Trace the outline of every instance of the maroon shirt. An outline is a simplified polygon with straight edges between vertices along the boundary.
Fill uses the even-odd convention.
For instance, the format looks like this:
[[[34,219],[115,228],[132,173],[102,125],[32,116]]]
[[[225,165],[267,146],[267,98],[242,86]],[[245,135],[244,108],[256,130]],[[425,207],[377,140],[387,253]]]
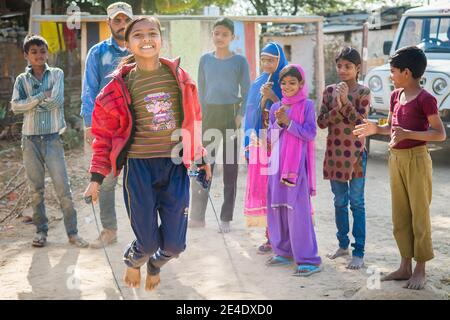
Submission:
[[[404,89],[397,89],[392,92],[390,103],[390,110],[392,114],[392,126],[398,126],[404,129],[414,131],[427,131],[429,127],[428,117],[432,115],[438,114],[437,100],[429,93],[424,88],[415,99],[405,104],[400,104],[400,97]],[[426,145],[425,141],[406,139],[398,143],[394,148],[397,149],[407,149],[419,146]]]

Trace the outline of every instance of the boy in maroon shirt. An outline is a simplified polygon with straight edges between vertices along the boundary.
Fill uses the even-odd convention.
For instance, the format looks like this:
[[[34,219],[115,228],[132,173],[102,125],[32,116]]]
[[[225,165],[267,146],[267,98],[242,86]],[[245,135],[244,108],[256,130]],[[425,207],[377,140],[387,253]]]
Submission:
[[[396,89],[391,95],[388,125],[380,126],[364,119],[364,123],[355,127],[354,134],[361,138],[375,134],[391,135],[391,139],[389,144],[390,150],[389,165],[391,189],[393,232],[402,258],[399,269],[384,277],[382,281],[399,280],[408,280],[404,288],[417,290],[423,289],[425,282],[425,263],[434,257],[431,238],[431,228],[429,208],[431,202],[432,188],[432,161],[426,145],[427,141],[442,141],[446,139],[445,129],[438,113],[437,101],[433,96],[420,86],[420,80],[426,68],[427,60],[422,50],[414,46],[399,48],[389,60],[391,68],[391,79]],[[412,272],[412,258],[416,259],[416,266]]]

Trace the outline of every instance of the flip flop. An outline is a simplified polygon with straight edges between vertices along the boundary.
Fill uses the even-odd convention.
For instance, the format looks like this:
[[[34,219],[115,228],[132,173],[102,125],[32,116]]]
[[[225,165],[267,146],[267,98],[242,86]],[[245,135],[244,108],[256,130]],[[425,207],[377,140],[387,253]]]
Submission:
[[[27,224],[33,224],[33,222],[32,217],[28,216],[24,216],[22,220],[22,223]]]
[[[36,234],[32,241],[32,246],[37,247],[43,247],[45,246],[47,241],[46,236],[46,234],[42,232],[40,232]]]
[[[289,265],[293,263],[293,260],[277,255],[276,255],[267,260],[266,265],[269,266],[278,266]]]
[[[258,247],[258,249],[257,253],[260,254],[267,254],[271,252],[272,252],[272,245],[271,247],[270,243],[267,242]]]
[[[294,274],[293,275],[295,276],[306,277],[319,272],[323,269],[322,268],[321,266],[309,265],[298,265],[296,270]]]

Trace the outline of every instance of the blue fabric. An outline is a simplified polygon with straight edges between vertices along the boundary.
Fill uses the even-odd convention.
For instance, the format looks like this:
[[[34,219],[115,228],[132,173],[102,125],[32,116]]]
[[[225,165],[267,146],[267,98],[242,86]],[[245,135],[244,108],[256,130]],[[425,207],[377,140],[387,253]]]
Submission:
[[[125,57],[130,54],[127,50],[122,51],[116,41],[112,37],[97,44],[90,49],[87,55],[83,79],[81,99],[82,100],[81,113],[86,127],[90,127],[92,123],[92,114],[94,107],[96,98],[99,93],[112,79],[111,75],[123,57]]]
[[[64,152],[63,143],[58,133],[53,134],[25,136],[22,137],[23,160],[32,200],[31,205],[33,212],[33,222],[37,228],[37,232],[43,232],[47,234],[48,230],[48,221],[44,203],[45,181],[45,175],[46,167],[50,176],[62,210],[65,228],[68,236],[76,235],[78,233],[77,226],[77,214],[74,208],[64,156]]]
[[[292,259],[289,259],[282,256],[277,255],[270,258],[270,259],[267,263],[268,266],[279,266],[288,265],[293,263]]]
[[[181,253],[186,248],[186,240],[189,200],[189,178],[186,167],[182,164],[175,165],[170,158],[154,158],[150,159],[128,159],[124,169],[123,183],[125,203],[131,226],[136,238],[127,248],[124,254],[124,261],[127,266],[137,268],[148,262],[148,271],[153,274],[158,273],[161,266]],[[158,227],[158,215],[160,222]]]
[[[339,242],[339,248],[347,249],[350,243],[348,235],[349,231],[349,220],[348,205],[350,201],[350,206],[353,216],[353,227],[352,234],[356,242],[351,246],[354,247],[353,256],[364,257],[364,253],[366,232],[366,227],[365,208],[364,197],[365,177],[361,178],[355,178],[347,182],[342,182],[334,180],[330,180],[332,191],[334,195],[334,200],[336,225],[338,230],[336,235]],[[367,153],[365,150],[362,155],[363,168],[364,176],[365,174],[367,161]]]
[[[260,90],[263,85],[267,82],[273,82],[273,86],[272,89],[280,100],[282,97],[279,81],[279,76],[280,72],[288,63],[282,48],[280,45],[274,42],[269,42],[262,50],[261,54],[265,53],[279,58],[278,66],[275,72],[271,75],[264,72],[260,74],[252,84],[249,91],[247,99],[245,117],[245,127],[244,148],[247,150],[250,140],[250,134],[255,130],[256,135],[259,136],[259,131],[262,127],[262,111],[260,105],[262,97]],[[270,103],[267,103],[265,107],[270,109]],[[246,151],[246,157],[248,158],[248,151]]]

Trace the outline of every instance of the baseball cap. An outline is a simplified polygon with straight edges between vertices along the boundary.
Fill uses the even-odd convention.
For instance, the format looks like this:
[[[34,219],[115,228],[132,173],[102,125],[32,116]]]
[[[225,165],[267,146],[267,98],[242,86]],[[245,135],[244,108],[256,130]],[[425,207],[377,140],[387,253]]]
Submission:
[[[107,12],[108,18],[112,19],[121,13],[129,17],[129,18],[133,18],[133,15],[132,8],[128,3],[122,2],[115,2],[107,7]]]

